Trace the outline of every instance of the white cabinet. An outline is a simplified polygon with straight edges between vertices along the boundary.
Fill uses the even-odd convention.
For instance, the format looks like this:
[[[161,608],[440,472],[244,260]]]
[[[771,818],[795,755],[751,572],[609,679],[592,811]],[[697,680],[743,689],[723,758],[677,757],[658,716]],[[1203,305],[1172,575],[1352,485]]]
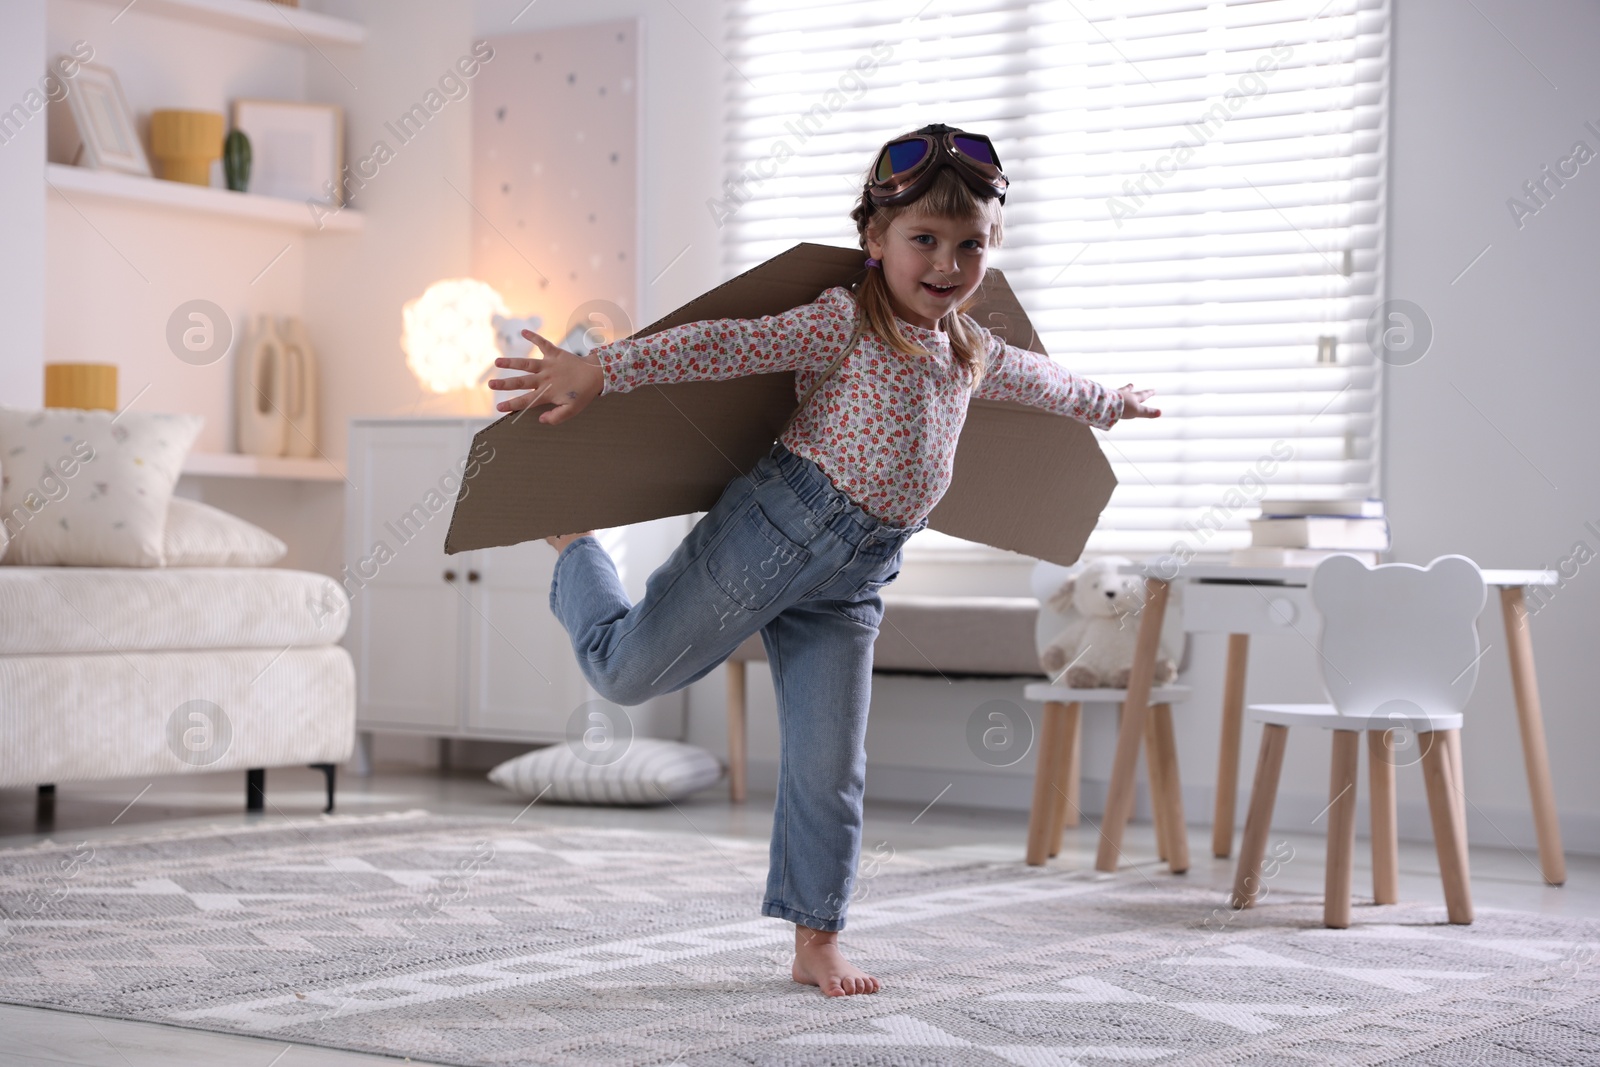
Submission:
[[[568,635],[550,610],[548,598],[555,551],[542,541],[446,556],[443,545],[461,478],[477,460],[470,454],[473,435],[487,419],[357,419],[350,423],[344,585],[352,600],[352,619],[346,642],[357,665],[358,729],[535,742],[563,740],[574,711],[597,697],[577,667]],[[639,596],[649,569],[666,558],[676,541],[656,524],[597,532],[617,560],[630,594]],[[626,710],[637,736],[681,737],[685,697],[679,691]]]

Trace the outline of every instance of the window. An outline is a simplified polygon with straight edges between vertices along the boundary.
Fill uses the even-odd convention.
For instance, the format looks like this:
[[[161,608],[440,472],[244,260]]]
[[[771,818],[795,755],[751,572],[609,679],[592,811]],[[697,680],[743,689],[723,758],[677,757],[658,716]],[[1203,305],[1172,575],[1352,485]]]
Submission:
[[[719,220],[729,276],[802,241],[856,245],[849,213],[872,153],[888,137],[935,120],[982,131],[994,139],[1011,181],[1004,247],[994,255],[1054,359],[1114,389],[1128,382],[1155,389],[1162,416],[1095,432],[1120,482],[1086,550],[1151,556],[1183,545],[1200,557],[1249,543],[1247,523],[1262,496],[1377,496],[1380,363],[1367,344],[1368,325],[1382,304],[1390,15],[1387,0],[1274,0],[1231,4],[1178,0],[1020,2],[1016,0],[730,0],[727,183],[707,207]],[[967,545],[926,530],[924,545]]]

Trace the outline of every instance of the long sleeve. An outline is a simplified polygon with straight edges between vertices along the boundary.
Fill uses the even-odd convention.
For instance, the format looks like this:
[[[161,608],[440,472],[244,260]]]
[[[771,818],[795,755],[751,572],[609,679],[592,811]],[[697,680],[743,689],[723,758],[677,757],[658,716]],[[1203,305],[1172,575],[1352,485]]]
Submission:
[[[1123,409],[1122,395],[1093,380],[1074,375],[1048,357],[1004,343],[999,337],[989,334],[988,366],[973,394],[978,397],[1013,401],[1079,420],[1102,429],[1110,429],[1121,417]]]
[[[727,379],[768,372],[825,367],[849,339],[853,326],[854,300],[843,288],[827,291],[815,301],[776,315],[750,319],[719,319],[689,323],[655,333],[641,340],[625,339],[596,347],[589,354],[599,358],[603,374],[603,394],[630,391],[640,385]]]

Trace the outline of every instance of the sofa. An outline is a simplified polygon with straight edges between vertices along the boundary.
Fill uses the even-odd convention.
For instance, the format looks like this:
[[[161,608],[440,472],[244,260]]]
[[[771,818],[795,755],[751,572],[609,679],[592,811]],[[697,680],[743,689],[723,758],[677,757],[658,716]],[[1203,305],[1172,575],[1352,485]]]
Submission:
[[[327,810],[334,805],[334,765],[349,758],[354,744],[355,686],[351,657],[338,643],[349,620],[349,603],[337,582],[325,575],[265,567],[110,568],[0,566],[0,787],[40,786],[46,796],[60,783],[245,769],[247,809],[263,810],[266,767],[316,765],[327,777]]]

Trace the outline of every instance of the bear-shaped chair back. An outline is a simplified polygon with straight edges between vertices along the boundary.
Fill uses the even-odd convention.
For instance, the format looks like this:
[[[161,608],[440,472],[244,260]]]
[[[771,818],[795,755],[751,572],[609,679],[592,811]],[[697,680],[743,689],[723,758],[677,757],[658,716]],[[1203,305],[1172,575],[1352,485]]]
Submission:
[[[1342,715],[1387,714],[1402,718],[1462,712],[1475,686],[1480,650],[1476,621],[1487,599],[1486,584],[1476,563],[1461,555],[1441,555],[1425,567],[1400,562],[1371,567],[1352,555],[1334,555],[1322,560],[1312,574],[1308,592],[1321,617],[1319,668],[1329,700]]]

